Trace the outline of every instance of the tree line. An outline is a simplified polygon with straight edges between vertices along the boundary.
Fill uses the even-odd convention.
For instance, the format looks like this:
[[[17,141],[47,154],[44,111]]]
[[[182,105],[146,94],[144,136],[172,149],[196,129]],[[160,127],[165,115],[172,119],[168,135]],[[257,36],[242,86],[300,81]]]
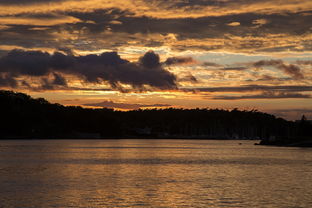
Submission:
[[[210,109],[206,108],[202,109],[178,109],[174,108],[158,109],[143,109],[127,111],[119,111],[105,108],[99,109],[84,108],[76,106],[65,106],[58,104],[52,104],[42,98],[35,99],[26,94],[10,91],[0,90],[0,113],[1,117],[0,134],[0,138],[4,139],[17,138],[59,139],[82,138],[161,138],[218,139],[261,139],[268,142],[268,139],[288,141],[297,140],[295,141],[310,139],[312,136],[311,128],[312,124],[304,118],[299,122],[288,121],[256,110],[238,110]]]

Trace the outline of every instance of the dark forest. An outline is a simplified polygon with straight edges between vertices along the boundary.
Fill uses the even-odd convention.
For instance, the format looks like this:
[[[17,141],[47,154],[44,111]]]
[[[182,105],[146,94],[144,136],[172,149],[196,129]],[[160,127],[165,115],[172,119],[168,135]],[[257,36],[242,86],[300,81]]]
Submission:
[[[92,109],[73,106],[65,106],[58,104],[52,104],[42,98],[35,99],[23,93],[2,90],[0,93],[0,107],[1,117],[0,138],[5,139],[94,139],[117,138],[157,138],[208,139],[249,139],[262,140],[261,144],[282,144],[297,143],[311,140],[312,134],[312,124],[303,116],[301,120],[295,122],[276,117],[272,115],[255,110],[249,111],[244,111],[236,109],[231,110],[213,109],[177,109],[173,108],[161,109],[143,109],[128,111],[119,111],[105,108],[99,109]]]

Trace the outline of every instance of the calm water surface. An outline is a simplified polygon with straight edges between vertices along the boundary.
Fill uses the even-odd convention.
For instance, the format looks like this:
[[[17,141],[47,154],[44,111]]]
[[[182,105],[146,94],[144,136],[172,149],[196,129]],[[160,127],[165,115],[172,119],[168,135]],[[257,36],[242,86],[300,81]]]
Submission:
[[[67,140],[57,141],[53,140],[39,141],[0,141],[0,207],[36,208],[55,207],[63,208],[68,207],[94,208],[119,207],[211,207],[262,207],[297,207],[312,207],[312,149],[257,146],[253,145],[254,141],[159,140]]]

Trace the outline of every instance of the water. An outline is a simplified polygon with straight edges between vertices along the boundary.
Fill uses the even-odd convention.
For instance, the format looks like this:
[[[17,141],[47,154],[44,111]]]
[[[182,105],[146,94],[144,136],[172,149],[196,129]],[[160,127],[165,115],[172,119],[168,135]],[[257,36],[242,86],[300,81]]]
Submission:
[[[25,207],[30,208],[63,207],[99,208],[116,207],[175,207],[179,208],[186,207],[259,207],[263,208],[268,207],[312,207],[312,149],[258,146],[253,145],[254,141],[216,141],[194,140],[65,140],[59,141],[53,140],[39,141],[0,141],[0,207]]]

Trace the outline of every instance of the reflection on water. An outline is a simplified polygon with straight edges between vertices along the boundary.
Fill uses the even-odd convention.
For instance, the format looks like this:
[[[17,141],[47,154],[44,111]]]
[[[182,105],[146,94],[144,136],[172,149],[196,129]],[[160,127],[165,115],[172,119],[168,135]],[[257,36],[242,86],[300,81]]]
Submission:
[[[167,207],[283,207],[312,207],[312,149],[274,147],[254,146],[252,141],[158,140],[98,140],[36,141],[0,141],[0,207],[25,207],[29,208],[48,207]]]

